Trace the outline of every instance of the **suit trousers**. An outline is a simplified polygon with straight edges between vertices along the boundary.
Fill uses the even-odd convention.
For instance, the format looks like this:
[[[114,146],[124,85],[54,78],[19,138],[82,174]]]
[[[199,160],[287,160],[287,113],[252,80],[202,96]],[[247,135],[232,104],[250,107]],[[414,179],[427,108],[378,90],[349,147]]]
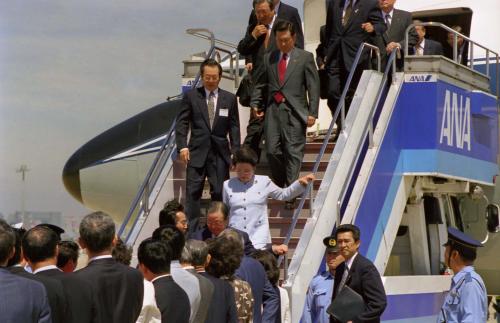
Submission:
[[[340,100],[350,72],[345,68],[345,64],[341,58],[336,64],[332,62],[327,68],[329,84],[327,104],[333,116]],[[346,117],[350,105],[363,71],[366,64],[359,64],[355,71],[348,90],[345,101],[345,113]],[[336,122],[338,129],[341,129],[341,115],[340,112]]]
[[[261,148],[262,138],[264,130],[264,121],[261,119],[252,116],[251,113],[249,122],[247,128],[247,136],[246,136],[243,144],[250,147],[257,155],[260,161]]]
[[[217,152],[212,149],[208,153],[204,167],[193,167],[188,163],[186,171],[186,212],[189,222],[189,233],[192,233],[198,230],[200,214],[200,202],[205,182],[205,178],[207,178],[210,186],[210,192],[212,201],[222,201],[222,193],[224,181],[229,178],[229,166]]]
[[[298,179],[303,158],[306,139],[306,126],[296,113],[285,103],[278,104],[274,102],[266,109],[265,124],[265,144],[267,156],[271,172],[271,177],[274,183],[280,187],[284,187],[288,186]]]

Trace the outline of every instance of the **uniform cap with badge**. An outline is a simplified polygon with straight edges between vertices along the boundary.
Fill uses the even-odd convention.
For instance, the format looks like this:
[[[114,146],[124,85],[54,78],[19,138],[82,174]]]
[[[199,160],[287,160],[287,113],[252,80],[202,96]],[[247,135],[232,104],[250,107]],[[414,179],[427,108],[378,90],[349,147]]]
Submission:
[[[458,245],[462,246],[467,248],[474,249],[478,247],[483,247],[483,244],[477,240],[474,239],[469,236],[463,232],[455,228],[449,226],[448,231],[448,241],[442,246],[450,246],[452,247]]]
[[[326,247],[326,252],[331,253],[340,251],[340,249],[335,238],[335,236],[328,236],[323,239],[323,243]]]

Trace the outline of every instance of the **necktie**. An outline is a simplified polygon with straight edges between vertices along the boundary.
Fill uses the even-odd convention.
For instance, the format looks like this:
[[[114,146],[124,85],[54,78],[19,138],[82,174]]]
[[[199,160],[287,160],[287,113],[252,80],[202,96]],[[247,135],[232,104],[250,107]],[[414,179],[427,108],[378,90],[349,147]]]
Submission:
[[[208,112],[210,128],[212,128],[215,115],[215,94],[212,90],[209,95],[209,98],[207,106],[208,106]]]
[[[285,77],[287,65],[286,62],[288,54],[287,53],[283,53],[282,57],[278,64],[278,74],[280,82],[280,85],[283,85]],[[279,91],[274,94],[274,98],[277,104],[278,103],[282,103],[284,98],[283,94]]]
[[[391,16],[390,14],[386,14],[385,16],[385,20],[387,28],[387,30],[389,30],[391,25]]]
[[[267,31],[264,42],[264,47],[267,48],[269,44],[270,38],[271,29],[270,31],[270,25],[266,25]]]
[[[345,0],[349,2],[348,3],[345,9],[343,20],[342,23],[344,27],[348,22],[352,12],[352,0]]]
[[[349,272],[349,268],[346,266],[345,266],[342,278],[339,284],[339,286],[337,290],[337,293],[341,291],[341,290],[344,286],[348,277]]]

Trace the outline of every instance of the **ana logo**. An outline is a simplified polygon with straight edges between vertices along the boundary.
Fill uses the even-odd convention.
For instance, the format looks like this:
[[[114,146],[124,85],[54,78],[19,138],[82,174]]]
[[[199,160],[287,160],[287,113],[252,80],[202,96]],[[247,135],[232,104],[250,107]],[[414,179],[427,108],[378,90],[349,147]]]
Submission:
[[[411,75],[408,81],[411,82],[428,82],[432,80],[432,74],[427,74],[429,75]]]
[[[470,99],[469,97],[465,97],[456,93],[446,90],[445,97],[442,119],[442,122],[440,138],[440,144],[442,144],[446,137],[446,144],[449,146],[454,146],[460,149],[464,149],[464,145],[466,145],[469,152],[471,149],[471,128]]]

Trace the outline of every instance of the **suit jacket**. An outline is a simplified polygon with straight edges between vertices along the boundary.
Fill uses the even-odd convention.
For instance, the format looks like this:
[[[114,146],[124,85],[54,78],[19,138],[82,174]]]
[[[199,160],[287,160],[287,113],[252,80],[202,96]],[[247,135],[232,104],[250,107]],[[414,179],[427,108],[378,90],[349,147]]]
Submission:
[[[219,88],[218,93],[217,104],[212,129],[210,129],[206,94],[204,86],[187,92],[184,96],[181,105],[181,109],[177,117],[176,132],[176,140],[178,152],[184,148],[189,148],[190,154],[190,159],[189,164],[194,167],[199,168],[204,166],[209,151],[214,151],[220,155],[229,167],[230,163],[231,150],[233,153],[240,148],[240,130],[237,100],[235,95]],[[189,128],[191,131],[191,137],[188,145],[187,139]],[[228,134],[230,139],[231,146],[227,138]]]
[[[352,321],[355,323],[365,322],[376,323],[380,322],[380,318],[387,304],[386,294],[382,283],[380,275],[373,263],[369,260],[358,253],[352,264],[345,284],[362,296],[365,303],[365,311]],[[345,262],[337,266],[334,282],[341,282],[345,267]],[[332,301],[337,296],[339,284],[335,283],[332,297]]]
[[[173,280],[172,276],[166,276],[153,281],[153,283],[155,290],[155,297],[157,305],[161,313],[162,323],[172,322],[185,323],[189,323],[190,314],[191,313],[189,299],[185,291]]]
[[[256,250],[253,245],[249,238],[249,236],[246,232],[239,230],[235,228],[230,228],[233,230],[239,233],[242,238],[243,238],[244,242],[244,251],[245,255],[250,255]],[[208,239],[212,238],[212,234],[206,225],[205,227],[194,232],[190,237],[191,239],[204,241]]]
[[[290,54],[283,84],[279,81],[278,67],[280,56],[279,50],[266,54],[264,63],[266,71],[262,76],[257,85],[252,96],[251,107],[259,107],[264,98],[264,93],[267,92],[267,102],[266,107],[273,103],[275,92],[281,92],[285,98],[288,105],[299,119],[306,125],[308,116],[318,117],[319,97],[320,86],[318,73],[315,64],[314,58],[312,54],[306,51],[294,47]]]
[[[45,287],[39,282],[22,277],[12,273],[4,268],[0,268],[0,322],[5,323],[16,323],[20,322],[27,323],[52,323],[51,314]]]
[[[199,322],[203,323],[206,319],[208,314],[209,306],[213,296],[214,292],[214,286],[212,282],[207,278],[197,273],[195,269],[191,268],[192,269],[185,269],[192,274],[198,279],[200,286],[200,292],[202,301],[199,308],[197,313],[194,319],[194,323]]]
[[[42,283],[45,288],[49,304],[51,311],[52,323],[65,323],[70,321],[70,316],[69,307],[64,290],[64,288],[61,282],[52,278],[44,276],[36,275],[27,272],[21,267],[10,267],[9,270],[12,273],[28,279],[30,279]]]
[[[83,280],[78,277],[73,273],[63,273],[61,270],[54,269],[42,271],[37,273],[36,276],[42,276],[51,278],[60,281],[63,286],[68,305],[69,316],[70,320],[67,322],[78,323],[91,323],[97,321],[97,309],[96,311],[97,304],[94,303],[91,287]]]
[[[249,283],[252,289],[252,293],[254,298],[254,323],[266,322],[265,323],[275,322],[280,315],[280,301],[279,294],[272,286],[268,279],[264,268],[259,261],[245,255],[242,259],[240,266],[236,271],[235,276]],[[263,310],[261,314],[261,307],[263,307]]]
[[[350,18],[345,26],[342,25],[342,20],[344,5],[346,0],[331,0],[328,6],[327,12],[326,29],[326,37],[328,38],[326,48],[326,64],[335,67],[340,67],[341,62],[343,62],[343,68],[350,71],[359,47],[364,42],[370,42],[371,37],[378,35],[382,35],[386,29],[378,4],[378,0],[357,0],[354,4]],[[361,28],[362,23],[371,22],[375,30],[371,35]],[[369,51],[366,49],[360,63],[367,61]]]
[[[135,323],[141,311],[142,305],[144,284],[143,283],[143,278],[140,272],[132,268],[119,263],[111,258],[93,260],[84,268],[74,273],[91,287],[93,296],[97,305],[96,312],[97,310],[98,323]]]
[[[234,323],[238,321],[233,287],[226,281],[215,277],[205,272],[199,274],[210,280],[214,286],[214,291],[212,299],[210,303],[207,317],[205,323],[219,323],[221,322]]]
[[[423,55],[443,55],[443,48],[441,43],[433,40],[431,39],[427,39],[426,37],[424,45],[424,50]],[[415,50],[413,46],[409,51],[411,55],[415,55]]]
[[[394,9],[391,21],[390,28],[380,35],[375,35],[374,39],[374,43],[379,47],[380,51],[382,67],[385,67],[388,57],[386,50],[387,45],[392,42],[395,42],[399,44],[401,49],[400,54],[404,55],[403,51],[404,51],[406,31],[407,27],[412,24],[412,13],[398,9]],[[418,36],[414,28],[412,28],[409,33],[408,44],[411,49],[418,41]],[[401,68],[403,62],[400,58],[397,63]]]
[[[469,54],[468,46],[468,42],[464,41],[463,45],[459,48],[457,48],[457,55],[459,59],[459,63],[465,66],[467,66],[468,60],[468,52]],[[444,55],[450,59],[453,60],[453,48],[446,43],[446,46],[444,46]]]
[[[299,15],[298,10],[294,7],[286,4],[281,1],[275,22],[279,19],[288,21],[292,23],[294,27],[296,34],[296,47],[304,50],[304,37],[303,35],[301,19]],[[257,23],[257,19],[253,9],[249,17],[248,27],[253,25],[255,27]],[[250,32],[254,29],[252,28]]]

